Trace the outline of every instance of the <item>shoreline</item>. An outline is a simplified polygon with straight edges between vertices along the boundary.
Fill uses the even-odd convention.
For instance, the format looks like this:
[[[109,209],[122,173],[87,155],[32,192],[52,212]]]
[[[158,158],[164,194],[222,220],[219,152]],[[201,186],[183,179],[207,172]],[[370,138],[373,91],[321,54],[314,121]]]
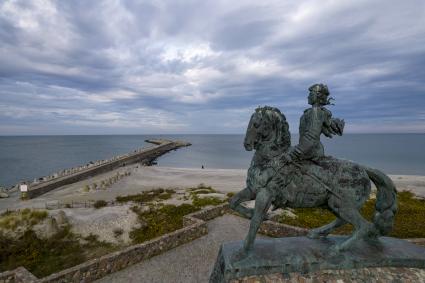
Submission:
[[[18,192],[12,193],[9,198],[0,199],[0,212],[7,209],[17,209],[27,207],[40,208],[44,208],[48,202],[78,202],[102,200],[108,201],[113,200],[118,196],[130,195],[157,188],[174,188],[183,189],[197,186],[201,183],[212,187],[218,191],[226,194],[230,192],[237,193],[245,187],[247,169],[212,169],[167,167],[157,166],[141,166],[136,164],[130,165],[71,184],[57,188],[47,193],[30,200],[20,201]],[[409,190],[419,197],[425,198],[425,176],[413,175],[389,175],[395,184],[398,191]],[[131,171],[131,175],[124,177],[106,189],[92,190],[88,192],[84,190],[85,187],[94,183],[100,184],[104,180],[124,171]]]

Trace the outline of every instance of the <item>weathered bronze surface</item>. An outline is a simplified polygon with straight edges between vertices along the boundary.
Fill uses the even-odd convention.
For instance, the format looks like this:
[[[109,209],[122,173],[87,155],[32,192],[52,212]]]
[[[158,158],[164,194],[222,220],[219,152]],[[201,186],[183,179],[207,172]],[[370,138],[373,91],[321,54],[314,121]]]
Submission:
[[[316,84],[309,88],[308,103],[312,106],[305,111],[300,120],[300,137],[298,145],[291,147],[289,127],[284,115],[279,109],[267,106],[257,108],[250,118],[244,142],[245,150],[255,150],[247,176],[246,187],[231,199],[230,207],[251,221],[249,231],[243,245],[238,249],[232,248],[231,257],[232,266],[246,267],[244,263],[255,268],[256,262],[261,263],[260,256],[269,256],[258,250],[254,243],[257,232],[262,222],[268,218],[267,213],[270,207],[281,208],[325,207],[335,214],[336,220],[324,226],[310,230],[308,237],[318,243],[335,229],[349,222],[354,226],[352,235],[326,242],[326,248],[330,255],[337,256],[349,252],[356,252],[361,242],[373,245],[382,245],[378,237],[388,234],[392,229],[397,208],[397,191],[391,179],[381,171],[349,161],[326,156],[320,138],[322,134],[328,137],[343,134],[344,120],[333,118],[331,112],[324,107],[330,104],[329,91],[326,85]],[[368,199],[371,192],[371,181],[377,186],[377,192],[374,218],[372,223],[363,218],[359,211]],[[244,207],[243,202],[255,199],[255,208]],[[278,245],[286,245],[290,243],[282,240],[273,244],[277,250],[282,249]],[[228,254],[227,246],[223,246],[222,253]],[[289,261],[284,264],[297,264]],[[271,253],[273,248],[268,247]],[[293,258],[298,257],[293,253]]]
[[[241,261],[234,261],[233,256],[244,245],[241,241],[226,243],[221,247],[217,260],[210,278],[210,282],[226,282],[237,278],[254,275],[261,275],[277,273],[290,273],[294,272],[307,273],[321,270],[338,269],[350,269],[368,267],[400,267],[425,268],[425,248],[400,239],[385,237],[373,242],[361,240],[356,243],[348,253],[348,251],[335,254],[329,251],[331,247],[346,240],[347,236],[331,236],[326,238],[312,239],[305,237],[293,237],[269,239],[260,239],[256,242],[251,256]]]

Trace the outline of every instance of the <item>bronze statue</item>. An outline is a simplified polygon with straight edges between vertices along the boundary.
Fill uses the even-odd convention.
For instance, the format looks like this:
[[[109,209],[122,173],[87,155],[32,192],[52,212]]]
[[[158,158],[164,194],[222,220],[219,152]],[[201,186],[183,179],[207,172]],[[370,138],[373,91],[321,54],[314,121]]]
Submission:
[[[244,144],[245,149],[249,151],[255,150],[248,173],[245,189],[236,194],[230,201],[230,207],[245,217],[251,219],[250,228],[243,247],[238,256],[241,259],[249,255],[252,250],[256,234],[262,222],[268,218],[267,213],[270,207],[278,208],[325,207],[335,214],[336,220],[322,227],[310,230],[308,237],[315,238],[327,235],[336,228],[350,222],[354,227],[354,232],[347,240],[333,247],[336,252],[347,249],[360,239],[373,240],[379,236],[388,234],[392,230],[394,217],[397,209],[396,189],[390,178],[380,171],[348,161],[324,155],[323,147],[320,141],[321,133],[330,138],[334,135],[342,135],[345,121],[331,117],[331,112],[324,107],[330,103],[328,87],[322,84],[315,84],[309,88],[309,103],[313,106],[306,110],[301,118],[300,125],[300,142],[295,147],[291,147],[289,128],[285,116],[276,108],[267,106],[257,108],[251,117],[246,133]],[[359,211],[363,205],[368,200],[371,190],[371,181],[377,186],[376,212],[372,223],[363,218]],[[243,206],[242,202],[256,199],[254,209]]]

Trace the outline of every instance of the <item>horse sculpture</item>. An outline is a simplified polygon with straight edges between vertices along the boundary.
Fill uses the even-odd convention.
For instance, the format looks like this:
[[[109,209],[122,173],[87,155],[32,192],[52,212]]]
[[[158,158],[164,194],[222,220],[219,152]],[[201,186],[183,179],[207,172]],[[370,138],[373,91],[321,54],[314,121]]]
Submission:
[[[330,210],[337,218],[332,222],[321,227],[310,230],[308,234],[308,238],[317,238],[328,235],[333,230],[347,223],[351,223],[354,227],[354,231],[350,237],[341,243],[333,246],[335,252],[347,249],[360,239],[371,240],[376,240],[378,236],[387,234],[392,230],[394,217],[397,209],[396,194],[396,189],[390,178],[378,170],[369,168],[349,161],[326,156],[313,161],[308,160],[291,163],[283,166],[279,164],[279,156],[290,148],[291,144],[288,124],[284,115],[276,108],[266,106],[257,108],[251,117],[245,136],[244,146],[247,151],[255,150],[247,176],[246,188],[235,195],[230,202],[230,207],[246,218],[251,219],[249,231],[239,256],[243,258],[249,255],[252,250],[257,232],[262,222],[268,219],[268,211],[271,205],[274,209],[287,207],[291,208],[324,207]],[[371,181],[377,186],[377,194],[374,219],[372,223],[363,218],[359,211],[369,197],[371,190]],[[242,205],[243,201],[255,200],[255,208],[248,208]]]

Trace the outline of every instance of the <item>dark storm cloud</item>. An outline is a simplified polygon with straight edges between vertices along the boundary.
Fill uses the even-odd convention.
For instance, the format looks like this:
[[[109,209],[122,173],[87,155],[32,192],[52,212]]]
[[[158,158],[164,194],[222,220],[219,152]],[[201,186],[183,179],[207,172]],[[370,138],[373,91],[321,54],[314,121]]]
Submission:
[[[220,1],[69,1],[34,0],[30,1],[4,1],[0,3],[0,134],[151,133],[243,133],[252,110],[259,105],[273,105],[282,109],[295,132],[301,112],[306,108],[307,87],[316,82],[326,82],[337,102],[332,108],[335,115],[347,119],[347,132],[425,132],[425,84],[423,80],[425,76],[425,1],[267,1],[238,2]]]

